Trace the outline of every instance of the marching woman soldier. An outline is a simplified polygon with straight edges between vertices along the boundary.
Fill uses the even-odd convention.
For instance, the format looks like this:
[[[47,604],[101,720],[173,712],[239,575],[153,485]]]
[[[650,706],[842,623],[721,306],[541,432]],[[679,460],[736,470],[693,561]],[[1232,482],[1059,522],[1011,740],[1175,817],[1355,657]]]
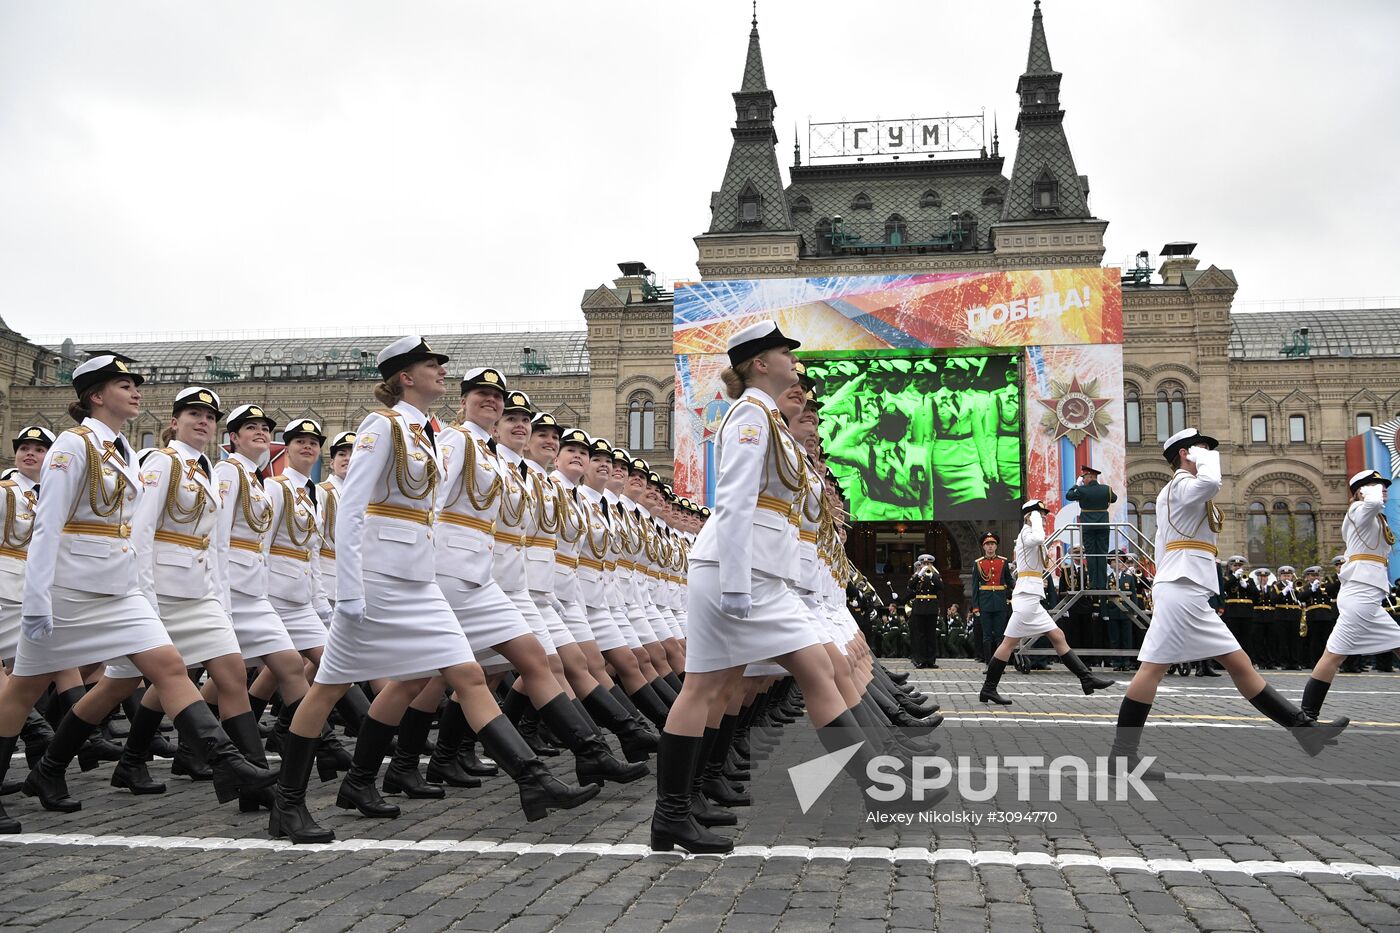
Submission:
[[[609,527],[609,559],[605,567],[605,577],[609,590],[609,603],[620,628],[625,632],[631,630],[642,647],[634,651],[640,668],[655,692],[669,706],[674,703],[676,692],[662,676],[671,672],[664,649],[646,619],[645,614],[636,603],[631,582],[633,545],[630,529],[625,519],[622,492],[630,475],[631,455],[623,448],[614,448],[611,473],[604,489],[604,515]]]
[[[442,471],[433,424],[426,412],[444,395],[447,357],[432,350],[419,336],[397,339],[376,356],[382,379],[374,394],[385,408],[369,414],[358,428],[356,448],[343,488],[336,531],[338,596],[329,639],[311,690],[298,706],[283,744],[283,763],[268,833],[300,843],[330,842],[335,834],[317,825],[305,807],[305,795],[319,734],[332,707],[356,681],[382,677],[393,681],[375,699],[361,727],[352,767],[342,784],[336,805],[390,818],[399,812],[380,797],[373,784],[393,734],[393,727],[437,671],[457,694],[468,721],[489,753],[516,782],[527,820],[543,819],[549,808],[571,808],[597,795],[597,788],[568,786],[554,778],[499,711],[455,614],[435,581],[434,518]]]
[[[183,740],[211,764],[220,801],[269,785],[276,778],[270,771],[250,764],[237,750],[186,675],[185,664],[140,588],[139,556],[128,539],[142,484],[120,429],[140,411],[142,377],[130,372],[122,360],[104,353],[76,367],[72,382],[78,398],[68,410],[82,424],[61,434],[49,452],[42,477],[43,493],[35,517],[26,575],[20,641],[12,675],[0,691],[0,781],[8,767],[20,727],[55,672],[127,656],[154,687]],[[68,792],[63,772],[81,745],[117,703],[104,704],[102,695],[91,693],[68,709],[44,755],[24,781],[23,792],[38,797],[45,808],[70,813],[82,807]]]
[[[248,760],[267,768],[246,692],[245,667],[231,622],[220,600],[219,582],[210,546],[221,505],[206,450],[215,437],[222,413],[217,393],[196,385],[176,394],[171,423],[162,437],[167,445],[142,460],[140,474],[144,490],[134,513],[131,544],[140,558],[140,591],[157,614],[188,667],[203,666],[220,692],[219,714],[225,731]],[[111,784],[139,795],[164,793],[165,785],[152,779],[146,767],[148,749],[163,717],[158,686],[146,689],[131,724],[122,758],[112,773]],[[93,693],[106,692],[109,702],[119,702],[139,686],[140,671],[126,659],[111,663]],[[271,802],[266,789],[241,795],[240,808],[248,811]],[[78,754],[84,771],[93,765]]]
[[[1152,620],[1139,653],[1140,667],[1128,687],[1119,714],[1111,757],[1125,759],[1129,767],[1137,767],[1139,741],[1159,684],[1170,665],[1214,658],[1224,667],[1241,694],[1272,721],[1287,728],[1307,753],[1315,756],[1349,724],[1346,718],[1324,725],[1281,696],[1258,673],[1209,601],[1218,594],[1219,576],[1215,565],[1216,539],[1224,519],[1212,500],[1222,486],[1218,442],[1190,427],[1170,436],[1163,445],[1164,457],[1176,471],[1155,502],[1159,521],[1155,538],[1156,572],[1152,586]],[[1164,780],[1165,773],[1154,766],[1142,773],[1145,779]]]
[[[0,481],[0,558],[0,663],[0,686],[4,683],[16,653],[20,636],[25,566],[40,489],[39,481],[45,456],[56,439],[51,431],[33,424],[22,429],[13,439],[16,466],[8,477]],[[20,733],[28,764],[32,768],[43,753],[53,733],[48,721],[36,710],[29,710]],[[62,694],[71,689],[82,689],[82,680],[76,669],[61,673],[56,679],[56,693]],[[0,791],[0,796],[20,791],[18,782]]]
[[[1045,538],[1044,517],[1049,512],[1040,500],[1031,499],[1022,506],[1023,527],[1015,542],[1016,580],[1012,597],[1012,613],[1001,642],[990,658],[979,698],[980,702],[1011,706],[1012,701],[999,694],[996,689],[1007,663],[1022,638],[1045,635],[1067,669],[1079,678],[1084,695],[1113,686],[1117,681],[1093,674],[1074,652],[1063,633],[1041,604],[1044,594],[1044,576],[1049,558],[1044,549]]]
[[[346,431],[335,435],[329,447],[331,475],[319,484],[320,493],[320,545],[318,553],[322,590],[333,610],[336,594],[336,557],[334,532],[340,494],[349,464],[356,437],[354,433]]]
[[[1400,628],[1386,610],[1388,562],[1394,536],[1384,516],[1385,492],[1392,482],[1373,469],[1356,473],[1349,482],[1353,500],[1343,521],[1342,534],[1346,547],[1345,562],[1340,573],[1341,588],[1337,598],[1337,620],[1322,656],[1313,669],[1304,689],[1301,708],[1310,716],[1318,717],[1331,684],[1344,660],[1349,656],[1387,654],[1400,649]]]
[[[652,566],[656,546],[654,528],[646,504],[661,481],[642,458],[633,458],[623,490],[623,517],[629,529],[629,543],[631,550],[630,573],[635,601],[647,624],[657,637],[668,669],[662,676],[674,692],[679,692],[681,683],[675,671],[684,670],[684,655],[678,640],[656,606],[652,593],[655,572]]]
[[[630,703],[658,728],[664,725],[669,706],[657,693],[651,683],[658,678],[640,641],[627,619],[615,577],[616,541],[609,522],[609,512],[615,512],[604,494],[613,471],[614,449],[606,439],[595,438],[590,441],[588,464],[582,482],[578,487],[578,501],[584,508],[588,525],[580,539],[579,576],[590,623],[608,660],[613,666]],[[612,649],[604,646],[614,643],[613,630],[623,642]]]
[[[226,424],[232,453],[213,468],[222,505],[214,535],[221,596],[232,623],[246,667],[267,667],[285,706],[299,702],[308,689],[304,663],[269,596],[268,548],[274,534],[277,506],[264,487],[261,465],[267,457],[275,422],[259,405],[245,404],[231,411]],[[262,715],[274,684],[266,684],[267,696],[258,696],[256,680],[248,698],[255,723]],[[205,696],[213,701],[218,685],[212,681],[205,687]],[[323,762],[323,772],[333,777],[334,762],[328,756]],[[171,772],[178,775],[186,770],[177,761]]]
[[[747,663],[774,658],[799,680],[809,715],[824,745],[833,751],[851,744],[845,739],[860,729],[835,684],[834,669],[808,611],[793,589],[799,574],[798,528],[790,519],[806,489],[804,461],[786,448],[775,399],[797,382],[792,351],[800,344],[782,334],[776,323],[768,319],[737,332],[728,341],[729,368],[723,374],[727,395],[735,400],[720,430],[715,515],[702,532],[691,557],[687,676],[662,734],[657,767],[657,798],[651,828],[651,847],[665,851],[679,845],[691,852],[728,852],[733,842],[699,826],[691,805],[692,783],[705,748],[707,728],[719,721]],[[871,753],[862,744],[846,767],[861,782]]]

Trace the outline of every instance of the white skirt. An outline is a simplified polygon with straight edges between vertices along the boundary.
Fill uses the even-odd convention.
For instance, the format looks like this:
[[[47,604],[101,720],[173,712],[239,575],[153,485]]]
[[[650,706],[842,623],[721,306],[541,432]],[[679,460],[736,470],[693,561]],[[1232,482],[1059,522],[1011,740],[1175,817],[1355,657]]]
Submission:
[[[298,652],[316,648],[323,648],[328,641],[328,630],[311,605],[291,602],[275,596],[269,596],[270,603],[279,616],[294,647]]]
[[[1041,635],[1053,630],[1058,627],[1041,603],[1041,597],[1032,592],[1012,593],[1012,612],[1005,630],[1005,637],[1018,638]]]
[[[575,639],[556,608],[553,593],[531,590],[529,595],[544,621],[548,631],[548,635],[556,648],[575,643]]]
[[[363,572],[366,611],[359,623],[347,623],[342,615],[333,616],[329,638],[314,681],[325,684],[345,684],[374,679],[415,680],[447,668],[474,661],[474,656],[457,618],[435,582],[409,581],[367,570]]]
[[[1240,650],[1240,645],[1208,602],[1213,593],[1210,589],[1190,581],[1154,582],[1152,587],[1153,609],[1150,623],[1138,656],[1140,662],[1167,664],[1189,662],[1222,656]]]
[[[663,606],[658,606],[657,610],[670,634],[671,638],[678,640],[682,637],[682,632],[681,627],[674,613],[669,607]]]
[[[607,610],[628,648],[635,651],[642,649],[642,642],[633,628],[624,607],[609,604]]]
[[[22,603],[0,599],[0,661],[9,661],[13,659],[16,653],[21,631]]]
[[[753,662],[774,659],[809,646],[821,644],[823,639],[808,610],[791,587],[780,579],[757,573],[751,574],[751,610],[748,618],[740,619],[726,614],[719,608],[722,588],[718,563],[696,562],[691,564],[688,613],[690,627],[686,658],[686,671],[703,672],[729,669]]]
[[[438,585],[457,619],[474,652],[481,654],[489,648],[532,633],[531,625],[493,578],[480,586],[452,576],[438,575]]]
[[[787,670],[775,662],[769,661],[762,661],[746,664],[742,676],[748,678],[758,678],[778,676],[784,676],[788,674]]]
[[[230,593],[232,624],[246,667],[261,667],[263,658],[276,652],[296,650],[280,617],[266,596],[256,597],[241,593],[235,590]]]
[[[1337,598],[1338,619],[1326,645],[1326,651],[1345,656],[1382,654],[1400,648],[1400,627],[1381,606],[1386,592],[1367,585],[1344,582]]]
[[[162,596],[158,594],[159,615],[168,635],[188,667],[192,667],[215,658],[238,654],[239,644],[231,622],[217,599],[213,595],[191,598]],[[126,659],[107,665],[106,676],[114,678],[132,678],[141,676],[139,670]]]
[[[42,640],[35,640],[21,636],[18,641],[13,672],[17,676],[32,676],[57,672],[90,664],[113,661],[119,658],[171,644],[171,640],[148,600],[136,592],[123,595],[94,594],[55,585],[51,589],[53,632]]]
[[[532,599],[528,591],[520,589],[506,591],[506,595],[510,599],[527,623],[533,633],[544,649],[547,655],[556,655],[558,652],[546,622],[540,611]]]
[[[601,652],[630,647],[625,637],[619,628],[608,606],[587,605],[583,607],[587,616],[587,623],[592,633],[592,637]]]
[[[592,628],[589,623],[588,614],[581,603],[573,601],[565,602],[558,600],[556,592],[556,600],[555,609],[560,615],[571,636],[576,643],[592,642],[596,640]]]

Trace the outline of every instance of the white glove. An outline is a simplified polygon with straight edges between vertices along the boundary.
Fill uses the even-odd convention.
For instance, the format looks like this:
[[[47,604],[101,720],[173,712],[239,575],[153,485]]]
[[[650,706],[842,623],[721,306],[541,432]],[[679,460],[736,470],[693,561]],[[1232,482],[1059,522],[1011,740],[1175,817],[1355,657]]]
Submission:
[[[1198,470],[1202,469],[1219,473],[1220,454],[1219,450],[1211,450],[1201,447],[1188,448],[1187,454],[1197,466]]]
[[[337,601],[335,612],[345,619],[346,623],[357,624],[363,620],[365,613],[365,599],[359,599],[343,599]]]
[[[1076,480],[1075,486],[1084,486],[1084,479],[1082,475]]]
[[[742,619],[747,619],[752,607],[752,600],[750,594],[734,593],[721,593],[720,609],[727,615]]]
[[[1378,483],[1372,483],[1362,487],[1360,491],[1363,501],[1372,502],[1376,502],[1383,501],[1384,495],[1384,487]]]
[[[22,634],[31,640],[40,641],[47,639],[53,633],[53,622],[51,614],[40,616],[23,616],[21,623]]]
[[[317,606],[313,607],[324,626],[329,624],[333,615],[333,611],[328,604],[324,606]]]
[[[1043,532],[1044,525],[1042,513],[1038,510],[1030,512],[1030,527],[1034,532],[1039,533]]]
[[[1242,579],[1245,577],[1245,573],[1244,569],[1239,569],[1233,572],[1236,579]]]

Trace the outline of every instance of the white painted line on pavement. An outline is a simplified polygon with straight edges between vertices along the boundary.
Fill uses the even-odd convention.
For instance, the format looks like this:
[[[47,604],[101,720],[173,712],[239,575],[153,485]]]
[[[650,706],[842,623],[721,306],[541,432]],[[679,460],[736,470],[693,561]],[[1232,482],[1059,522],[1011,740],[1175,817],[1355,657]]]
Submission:
[[[0,845],[53,845],[79,847],[109,846],[126,848],[193,849],[209,851],[272,850],[282,853],[311,854],[324,852],[411,851],[436,853],[581,855],[630,858],[665,857],[688,858],[797,858],[809,861],[870,859],[891,862],[919,861],[928,863],[951,862],[972,865],[1007,865],[1018,868],[1048,868],[1056,870],[1079,867],[1096,868],[1109,872],[1121,871],[1215,873],[1326,875],[1348,878],[1364,876],[1400,879],[1400,865],[1374,865],[1362,862],[1281,861],[1216,859],[1148,859],[1133,857],[1104,857],[1074,853],[1056,856],[1046,853],[959,849],[926,849],[915,847],[739,846],[724,856],[696,856],[654,853],[646,845],[602,844],[505,843],[485,840],[395,840],[351,839],[325,844],[296,846],[284,840],[252,839],[30,833],[0,836]]]

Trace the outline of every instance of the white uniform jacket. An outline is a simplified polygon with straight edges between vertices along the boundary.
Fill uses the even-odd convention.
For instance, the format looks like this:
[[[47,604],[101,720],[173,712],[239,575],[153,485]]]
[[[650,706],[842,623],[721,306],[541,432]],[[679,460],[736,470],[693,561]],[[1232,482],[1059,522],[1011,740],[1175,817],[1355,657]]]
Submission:
[[[749,593],[752,572],[760,572],[796,585],[800,577],[796,499],[806,487],[796,482],[805,472],[802,461],[782,439],[783,428],[772,397],[750,386],[727,413],[719,434],[718,468],[713,514],[701,531],[690,560],[718,563],[723,593]],[[799,486],[797,492],[787,487],[789,483]]]
[[[371,412],[358,427],[356,445],[342,490],[336,526],[338,600],[364,599],[363,569],[413,582],[432,582],[435,577],[433,515],[442,467],[433,439],[427,434],[428,418],[407,402],[399,401],[393,408]]]
[[[256,598],[268,596],[267,539],[272,524],[273,506],[258,478],[257,464],[241,454],[235,453],[213,467],[221,504],[215,533],[216,563],[220,596],[226,611],[231,611],[229,596],[230,591]]]
[[[217,548],[214,543],[221,502],[212,474],[212,466],[203,452],[174,439],[169,446],[147,456],[139,469],[144,492],[137,504],[133,524],[132,543],[140,556],[141,592],[158,612],[157,595],[190,599],[221,595],[216,569]]]
[[[444,429],[437,439],[444,466],[444,480],[440,496],[439,528],[435,538],[437,574],[483,586],[491,579],[495,524],[504,482],[500,474],[489,433],[473,422],[457,427]]]
[[[1384,517],[1384,501],[1357,501],[1350,504],[1342,526],[1342,533],[1346,548],[1346,561],[1339,574],[1341,581],[1368,585],[1383,591],[1389,591],[1388,563],[1390,549],[1389,530]]]
[[[1189,580],[1215,593],[1219,592],[1216,559],[1217,531],[1211,526],[1220,527],[1220,514],[1212,500],[1221,488],[1221,475],[1218,451],[1197,450],[1197,474],[1193,476],[1185,470],[1178,470],[1158,496],[1156,505],[1158,520],[1155,539],[1156,582]]]
[[[524,482],[520,469],[522,458],[503,445],[495,447],[498,473],[502,481],[502,493],[498,507],[494,536],[493,574],[500,587],[508,593],[527,590],[525,546],[534,526],[534,514],[535,506],[530,486]]]
[[[0,481],[0,570],[0,598],[11,603],[22,603],[27,553],[32,534],[38,498],[37,484],[17,472],[12,479]]]
[[[337,570],[335,544],[335,524],[338,511],[341,482],[334,474],[319,484],[319,520],[320,542],[318,551],[321,588],[328,600],[334,600],[337,590]]]
[[[136,593],[139,587],[138,557],[129,540],[131,523],[142,485],[136,468],[119,455],[115,446],[116,434],[102,422],[87,417],[79,427],[61,433],[46,456],[41,477],[42,495],[35,515],[29,548],[22,612],[25,616],[51,616],[51,588],[55,582],[87,593],[113,595]]]
[[[264,489],[273,507],[273,524],[269,533],[268,556],[268,595],[299,605],[312,605],[320,615],[329,615],[329,603],[322,587],[319,560],[320,538],[319,494],[314,501],[309,485],[314,485],[308,477],[289,467],[281,475],[270,477],[266,480]]]
[[[554,593],[556,538],[558,526],[558,489],[540,465],[528,460],[522,460],[522,477],[531,494],[532,504],[531,515],[525,526],[526,536],[525,559],[528,589],[533,592]]]
[[[577,489],[577,502],[586,525],[578,543],[577,559],[578,563],[577,575],[584,605],[604,607],[609,605],[605,572],[609,560],[610,532],[602,507],[603,493],[581,485]]]
[[[556,511],[558,518],[556,534],[557,548],[554,555],[555,571],[554,590],[561,603],[576,603],[584,605],[578,573],[580,566],[579,558],[584,548],[581,539],[588,526],[587,501],[580,498],[580,488],[556,469],[548,475],[557,490]]]
[[[1046,538],[1043,521],[1039,513],[1034,513],[1029,524],[1023,526],[1015,541],[1014,554],[1016,573],[1013,595],[1020,593],[1030,593],[1040,598],[1044,598],[1044,573],[1047,568],[1047,556],[1044,546]]]

